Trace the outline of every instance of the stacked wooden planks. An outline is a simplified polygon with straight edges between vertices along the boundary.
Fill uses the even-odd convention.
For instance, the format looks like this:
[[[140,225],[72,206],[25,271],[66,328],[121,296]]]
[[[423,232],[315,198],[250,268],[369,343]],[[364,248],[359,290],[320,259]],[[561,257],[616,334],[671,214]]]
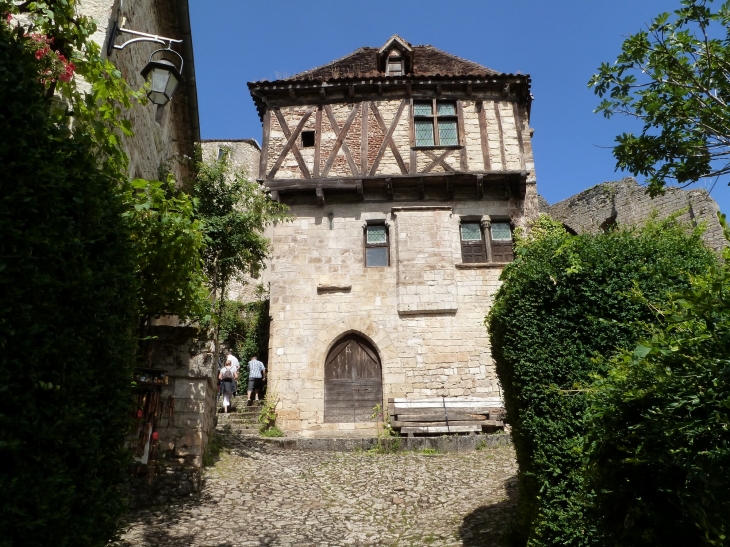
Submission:
[[[439,397],[441,398],[420,399],[388,398],[388,410],[394,429],[405,435],[426,434],[476,433],[484,431],[489,432],[504,428],[505,410],[501,398],[497,397],[478,398],[474,397]]]

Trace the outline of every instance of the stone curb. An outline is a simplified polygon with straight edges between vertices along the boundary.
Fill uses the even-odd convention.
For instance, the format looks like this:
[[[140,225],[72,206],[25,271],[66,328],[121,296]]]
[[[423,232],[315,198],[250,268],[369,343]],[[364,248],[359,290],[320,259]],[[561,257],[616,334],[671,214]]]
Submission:
[[[485,448],[493,448],[512,445],[511,436],[507,434],[492,434],[490,435],[483,435],[428,437],[407,437],[383,439],[384,443],[396,443],[400,440],[398,451],[414,451],[428,449],[433,449],[442,452],[467,452],[476,450],[478,446]],[[314,451],[345,452],[351,452],[361,450],[365,451],[378,446],[378,438],[271,438],[259,437],[255,439],[283,449]]]

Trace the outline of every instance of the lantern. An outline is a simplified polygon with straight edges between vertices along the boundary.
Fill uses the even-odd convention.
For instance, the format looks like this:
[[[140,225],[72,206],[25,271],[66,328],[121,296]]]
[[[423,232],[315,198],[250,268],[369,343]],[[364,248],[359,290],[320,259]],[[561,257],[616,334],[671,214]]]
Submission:
[[[169,48],[154,51],[150,57],[148,62],[141,72],[141,75],[147,79],[150,85],[147,95],[151,102],[157,105],[165,105],[172,97],[181,82],[185,81],[181,74],[183,63],[182,57],[176,52]],[[170,60],[162,59],[153,60],[153,56],[159,52],[168,52],[177,55],[180,59],[180,66],[179,70]]]

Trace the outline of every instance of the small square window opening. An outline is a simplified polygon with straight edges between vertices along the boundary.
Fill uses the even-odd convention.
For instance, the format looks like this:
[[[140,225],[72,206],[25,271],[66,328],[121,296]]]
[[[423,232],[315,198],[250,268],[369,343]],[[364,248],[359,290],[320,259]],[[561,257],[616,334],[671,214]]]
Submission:
[[[315,143],[315,131],[302,131],[301,135],[302,147],[305,148],[310,147],[314,147]]]
[[[387,71],[387,75],[392,76],[398,76],[403,75],[403,65],[401,57],[395,57],[391,56],[388,60]]]
[[[218,161],[220,161],[227,157],[229,152],[228,148],[223,147],[219,147],[217,157]]]
[[[366,227],[365,236],[365,267],[385,267],[389,266],[389,244],[387,227],[384,225],[371,225]]]

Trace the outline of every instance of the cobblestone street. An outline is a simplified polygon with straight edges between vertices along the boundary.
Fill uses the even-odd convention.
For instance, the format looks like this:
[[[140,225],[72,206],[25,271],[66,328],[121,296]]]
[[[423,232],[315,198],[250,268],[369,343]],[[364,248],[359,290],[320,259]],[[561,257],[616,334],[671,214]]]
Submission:
[[[160,546],[237,547],[334,546],[338,545],[371,546],[497,546],[513,512],[516,501],[516,464],[512,447],[504,447],[464,453],[430,454],[407,452],[392,454],[317,452],[281,449],[252,439],[235,450],[224,450],[215,465],[207,469],[203,492],[176,504],[137,511],[128,516],[127,531],[118,545],[122,547]]]

